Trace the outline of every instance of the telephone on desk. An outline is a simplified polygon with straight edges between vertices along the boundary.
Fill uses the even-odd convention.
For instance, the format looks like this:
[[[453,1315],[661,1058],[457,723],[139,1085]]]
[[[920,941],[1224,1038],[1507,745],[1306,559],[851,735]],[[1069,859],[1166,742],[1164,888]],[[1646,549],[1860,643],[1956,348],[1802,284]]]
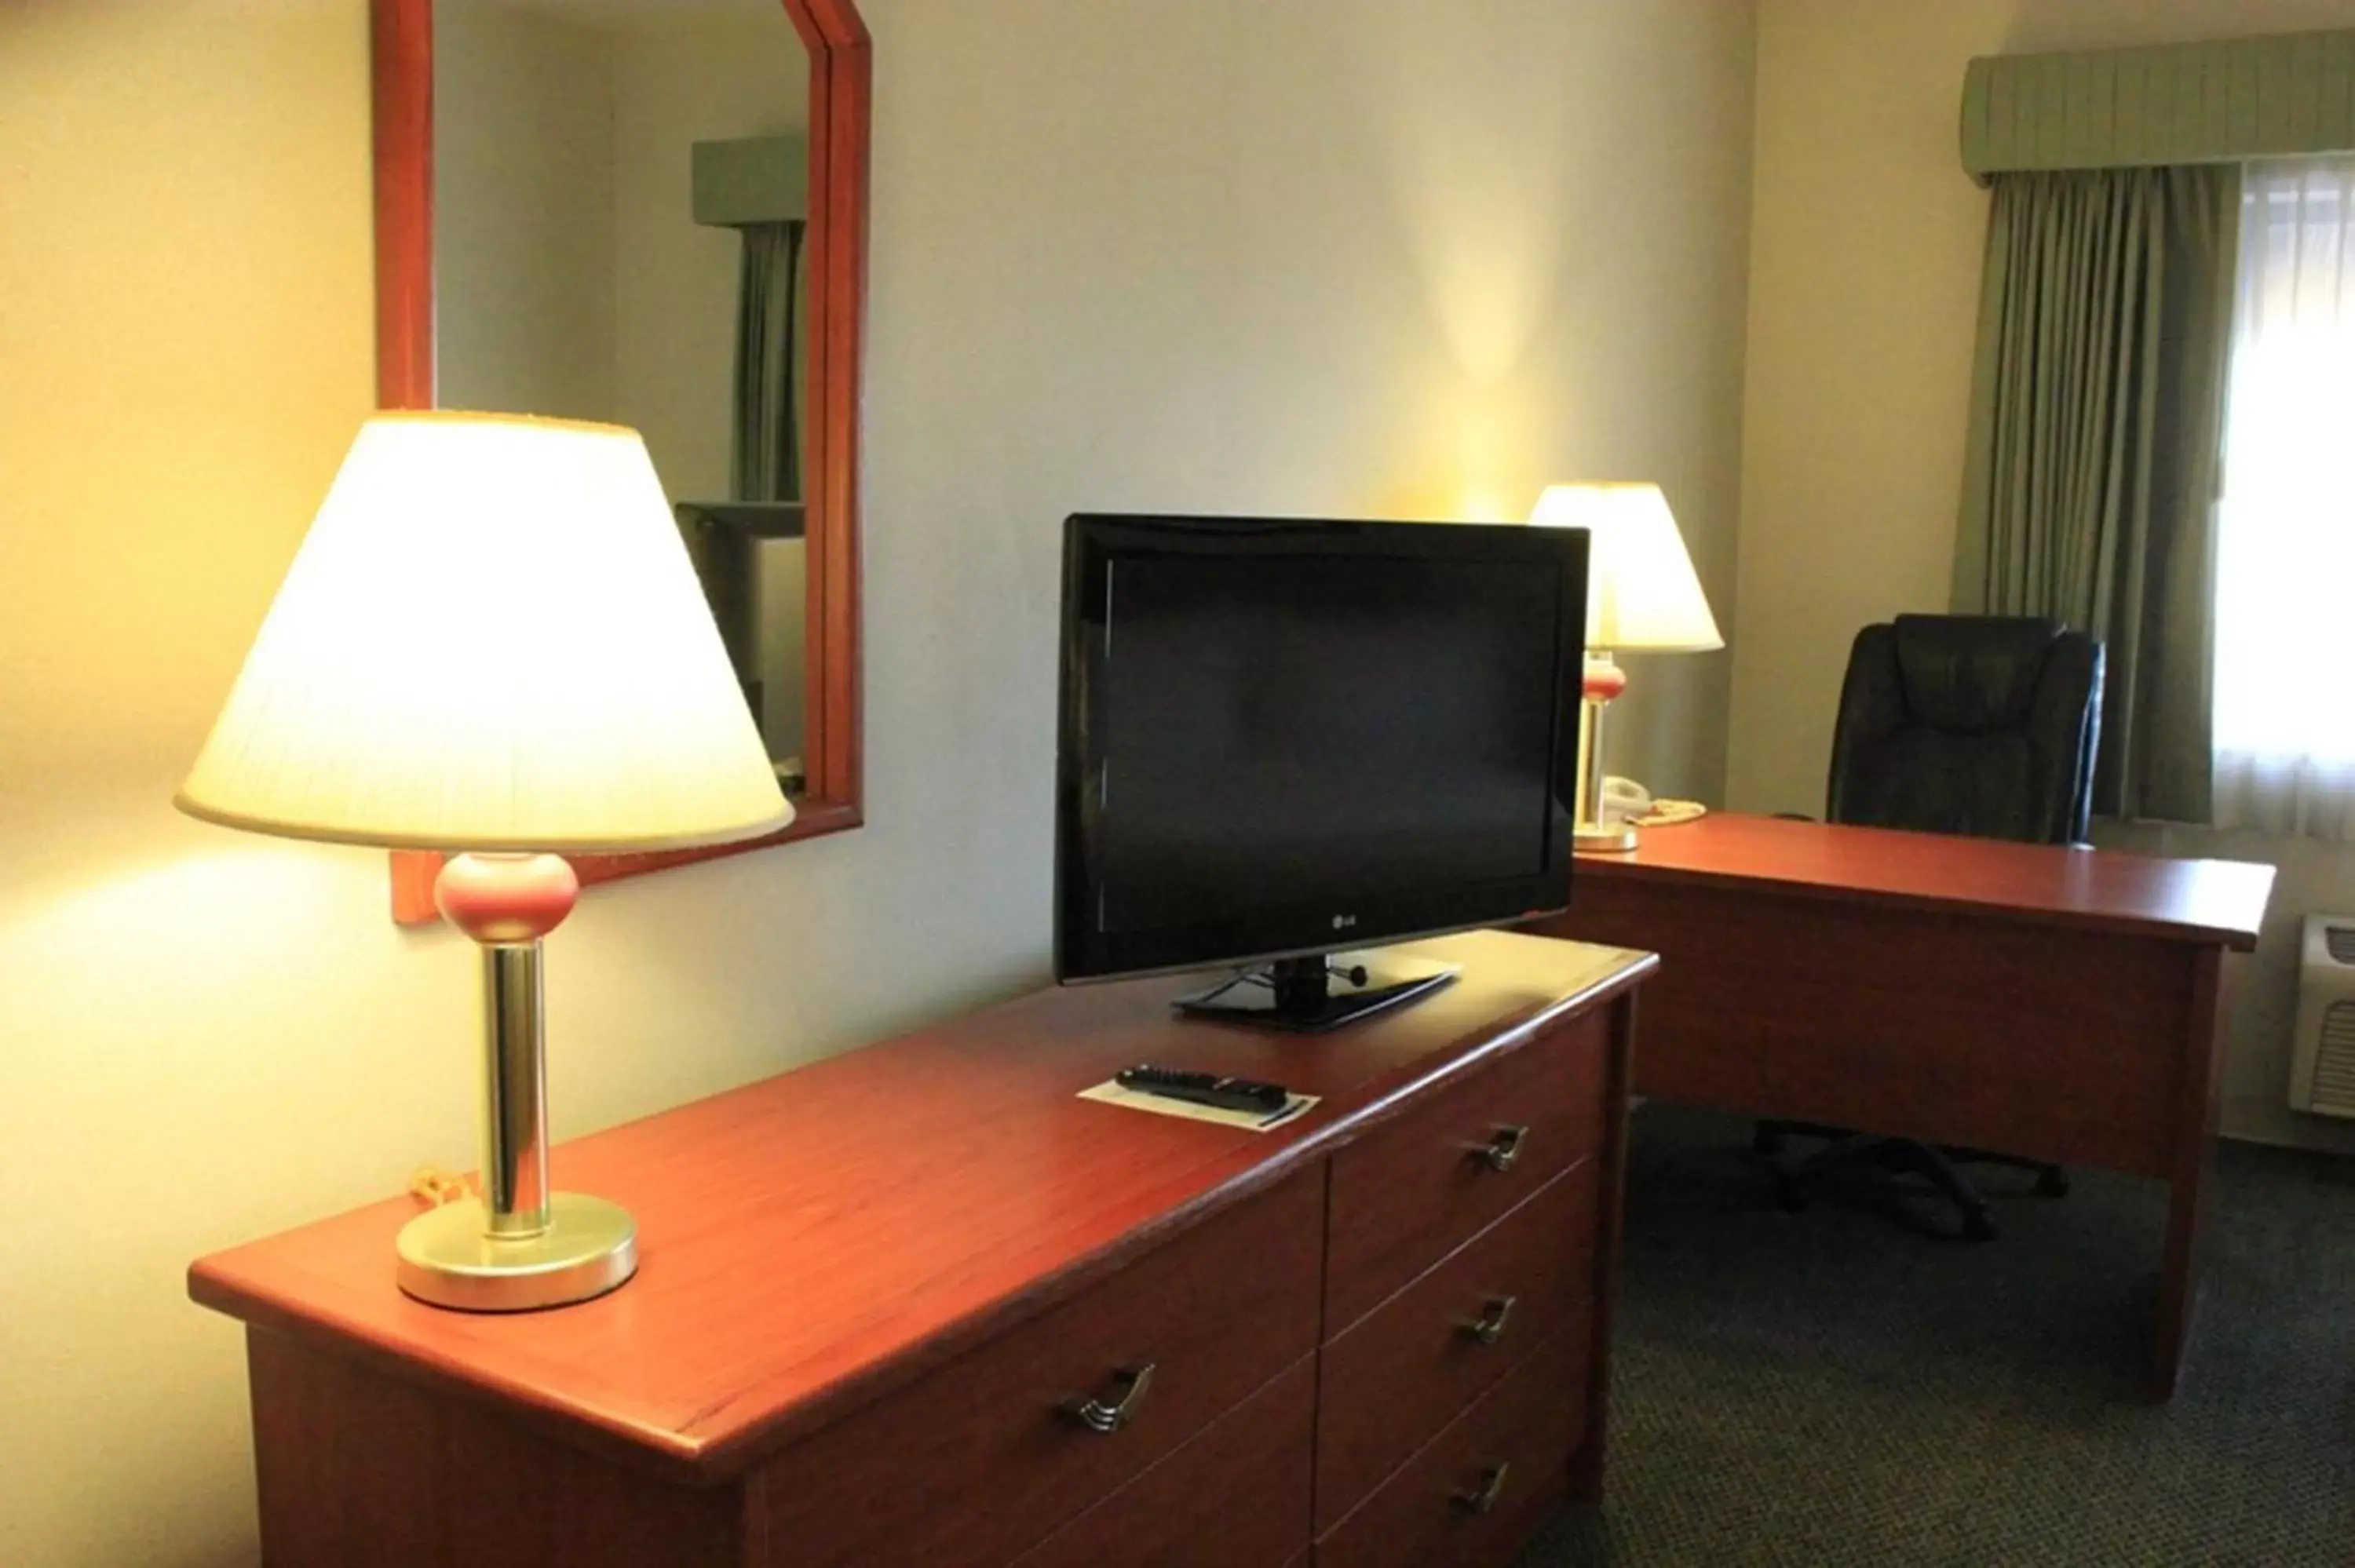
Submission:
[[[1639,827],[1667,826],[1693,821],[1706,814],[1708,808],[1700,802],[1655,797],[1643,786],[1626,778],[1606,775],[1602,782],[1601,821],[1606,825],[1628,821]]]

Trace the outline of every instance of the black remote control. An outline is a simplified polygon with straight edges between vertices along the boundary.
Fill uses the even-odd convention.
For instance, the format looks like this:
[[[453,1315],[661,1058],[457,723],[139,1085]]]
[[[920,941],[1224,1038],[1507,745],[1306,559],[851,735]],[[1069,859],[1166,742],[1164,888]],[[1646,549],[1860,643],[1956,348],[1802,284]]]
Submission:
[[[1225,1076],[1203,1072],[1191,1072],[1142,1065],[1119,1071],[1114,1079],[1121,1086],[1140,1092],[1237,1111],[1276,1113],[1290,1104],[1290,1093],[1281,1085]]]

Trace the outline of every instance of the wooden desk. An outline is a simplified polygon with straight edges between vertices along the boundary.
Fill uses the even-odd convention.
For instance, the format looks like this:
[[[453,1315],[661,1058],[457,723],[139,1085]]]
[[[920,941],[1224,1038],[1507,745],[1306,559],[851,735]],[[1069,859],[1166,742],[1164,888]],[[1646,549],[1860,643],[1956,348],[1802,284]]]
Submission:
[[[198,1261],[190,1294],[246,1322],[265,1560],[276,1568],[775,1565],[779,1568],[1184,1568],[1496,1566],[1565,1498],[1600,1496],[1633,997],[1653,958],[1492,931],[1423,946],[1465,974],[1426,1001],[1326,1037],[1284,1036],[1170,1017],[1183,978],[1043,992],[555,1149],[557,1181],[628,1204],[642,1229],[639,1277],[603,1299],[541,1314],[483,1317],[423,1307],[394,1288],[392,1236],[413,1205],[391,1201]],[[1076,1093],[1143,1059],[1279,1080],[1324,1102],[1264,1135],[1077,1099]]]
[[[1556,935],[1641,947],[1663,955],[1663,978],[1647,992],[1646,1037],[1636,1076],[1641,1094],[2137,1174],[2169,1182],[2170,1206],[2149,1364],[2150,1386],[2163,1399],[2175,1390],[2196,1301],[2198,1247],[2219,1106],[2219,977],[2223,952],[2253,948],[2275,874],[2268,865],[2178,860],[1733,815],[1712,815],[1693,823],[1646,830],[1635,853],[1578,857],[1571,914],[1533,927]]]

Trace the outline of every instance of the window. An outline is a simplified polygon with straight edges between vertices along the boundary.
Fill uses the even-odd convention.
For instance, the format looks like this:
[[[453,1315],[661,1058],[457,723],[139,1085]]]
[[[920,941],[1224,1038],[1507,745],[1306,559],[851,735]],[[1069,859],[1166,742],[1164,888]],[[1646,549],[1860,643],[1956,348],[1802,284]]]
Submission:
[[[2244,182],[2218,536],[2214,712],[2217,825],[2355,840],[2355,157],[2250,165]]]

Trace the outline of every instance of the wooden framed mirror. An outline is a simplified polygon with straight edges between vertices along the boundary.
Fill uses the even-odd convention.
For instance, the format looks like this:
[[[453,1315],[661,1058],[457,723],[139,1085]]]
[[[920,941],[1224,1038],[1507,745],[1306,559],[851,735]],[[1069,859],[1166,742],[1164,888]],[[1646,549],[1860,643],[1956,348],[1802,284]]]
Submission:
[[[758,840],[700,850],[578,859],[584,885],[852,828],[862,822],[858,456],[866,264],[871,43],[854,0],[452,0],[438,38],[434,0],[371,0],[378,406],[386,408],[462,407],[609,419],[645,430],[797,816],[787,829]],[[437,855],[394,853],[393,917],[403,924],[432,921]],[[547,307],[557,295],[606,314],[588,324]],[[553,170],[567,182],[558,194],[515,185]],[[602,279],[582,269],[599,249],[620,257]]]

